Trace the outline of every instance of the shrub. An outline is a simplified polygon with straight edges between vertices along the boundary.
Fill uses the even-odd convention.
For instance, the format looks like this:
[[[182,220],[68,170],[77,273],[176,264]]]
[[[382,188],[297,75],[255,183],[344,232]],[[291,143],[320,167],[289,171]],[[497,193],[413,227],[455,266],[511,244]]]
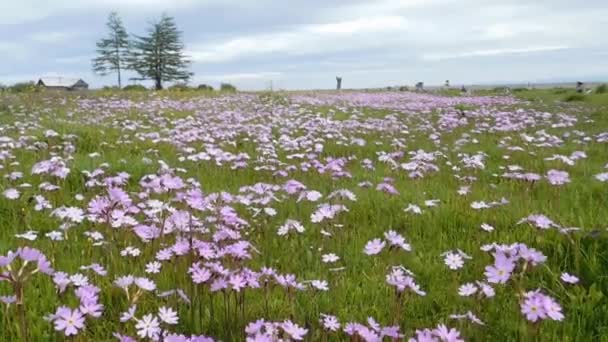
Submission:
[[[516,88],[512,89],[512,92],[524,92],[529,91],[529,89],[527,88],[518,87],[520,88]]]
[[[145,86],[137,84],[133,85],[128,85],[122,88],[124,89],[121,90],[126,91],[146,91],[148,90]]]
[[[603,94],[608,93],[608,85],[604,84],[603,84],[596,88],[595,93],[598,94]]]
[[[410,89],[406,86],[401,86],[400,88],[399,86],[399,91],[404,92],[404,91],[408,91]]]
[[[558,88],[554,90],[554,94],[564,94],[568,92],[568,89],[562,88]]]
[[[564,101],[567,102],[572,102],[583,101],[585,100],[585,96],[581,94],[571,94],[564,98]]]
[[[33,82],[21,82],[15,84],[8,88],[10,92],[17,93],[27,93],[36,92],[40,90],[40,88]]]
[[[220,90],[224,92],[236,92],[237,90],[237,88],[231,84],[227,83],[222,83],[220,86]]]
[[[214,88],[211,86],[206,84],[202,84],[197,87],[198,90],[209,91],[214,91]]]
[[[187,85],[188,84],[183,83],[176,83],[168,88],[168,90],[173,91],[188,91],[192,89]]]

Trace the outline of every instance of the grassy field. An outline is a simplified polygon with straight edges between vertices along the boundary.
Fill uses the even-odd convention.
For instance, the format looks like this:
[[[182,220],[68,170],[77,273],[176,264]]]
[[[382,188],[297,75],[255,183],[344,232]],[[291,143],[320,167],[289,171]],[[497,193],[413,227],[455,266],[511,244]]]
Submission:
[[[404,93],[280,93],[199,95],[195,93],[3,94],[0,106],[0,255],[1,341],[110,341],[118,339],[180,341],[264,341],[285,340],[330,341],[431,340],[424,337],[447,341],[608,341],[608,94],[591,94],[572,100],[570,90],[548,89],[470,97]]]

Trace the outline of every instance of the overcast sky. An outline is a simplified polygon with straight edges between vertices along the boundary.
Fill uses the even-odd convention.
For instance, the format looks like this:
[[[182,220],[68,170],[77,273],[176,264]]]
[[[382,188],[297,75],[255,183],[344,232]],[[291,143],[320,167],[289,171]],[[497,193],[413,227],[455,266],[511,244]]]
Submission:
[[[406,84],[423,81],[427,84],[442,84],[447,78],[454,84],[591,80],[608,80],[608,0],[364,0],[286,0],[17,0],[0,0],[0,82],[9,83],[51,75],[82,78],[95,87],[116,83],[115,76],[97,77],[91,72],[91,61],[95,51],[95,42],[106,33],[105,23],[110,10],[116,10],[121,15],[130,33],[143,34],[148,23],[164,11],[175,17],[192,60],[193,84],[205,83],[216,85],[225,80],[245,89],[266,89],[272,81],[275,88],[294,89],[331,88],[335,86],[335,76],[341,75],[346,89]]]

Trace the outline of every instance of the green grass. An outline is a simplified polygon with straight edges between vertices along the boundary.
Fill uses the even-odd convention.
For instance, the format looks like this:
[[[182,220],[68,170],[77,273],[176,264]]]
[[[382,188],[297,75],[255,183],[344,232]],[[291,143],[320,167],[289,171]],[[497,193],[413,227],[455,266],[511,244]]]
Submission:
[[[425,124],[425,118],[404,115],[397,118],[409,126],[411,134],[355,133],[368,141],[365,146],[341,146],[327,137],[321,158],[357,156],[347,167],[353,178],[332,179],[331,175],[297,171],[291,177],[326,195],[339,188],[353,189],[359,199],[329,224],[313,225],[308,218],[316,205],[287,199],[269,204],[278,211],[277,217],[254,216],[243,206],[237,206],[238,212],[252,224],[247,237],[261,254],[245,264],[255,270],[263,266],[274,267],[282,273],[295,273],[299,280],[326,279],[331,289],[326,293],[298,292],[293,306],[278,287],[270,291],[267,303],[262,290],[246,290],[245,318],[232,312],[225,318],[223,296],[210,294],[202,285],[195,290],[186,272],[190,264],[187,256],[163,265],[161,274],[153,276],[160,290],[183,288],[194,300],[191,308],[173,299],[160,300],[146,294],[138,305],[138,316],[153,312],[163,303],[179,310],[180,322],[173,331],[190,334],[203,333],[229,341],[242,340],[243,325],[260,318],[280,321],[292,317],[295,322],[309,328],[308,341],[322,340],[318,322],[320,312],[338,316],[343,323],[351,321],[364,322],[370,315],[384,325],[393,323],[394,292],[384,281],[391,266],[402,265],[412,270],[427,297],[408,295],[399,324],[409,337],[415,330],[443,323],[459,329],[466,340],[602,341],[608,336],[608,241],[605,229],[608,218],[606,184],[594,179],[608,161],[608,145],[596,143],[581,145],[570,139],[557,148],[527,146],[518,133],[473,132],[474,118],[467,125],[441,135],[442,146],[449,146],[439,163],[440,171],[415,181],[404,173],[377,162],[375,171],[364,170],[358,161],[368,157],[376,162],[379,151],[396,151],[391,145],[399,138],[405,139],[406,151],[439,149],[428,138],[429,132],[415,130]],[[95,248],[82,232],[98,229],[108,238],[113,234],[101,224],[85,222],[70,229],[68,242],[52,243],[43,235],[58,228],[59,222],[46,213],[34,211],[28,198],[39,193],[36,186],[49,177],[32,176],[29,172],[33,164],[63,150],[64,139],[46,140],[41,133],[50,128],[62,134],[75,134],[73,159],[69,164],[71,172],[58,192],[44,194],[53,204],[86,207],[86,202],[78,202],[73,196],[81,192],[88,201],[102,190],[85,188],[82,170],[93,170],[106,161],[108,177],[122,171],[132,174],[126,189],[133,194],[141,190],[138,183],[142,176],[156,173],[159,165],[142,162],[144,157],[186,169],[180,177],[197,179],[206,193],[226,191],[236,194],[240,187],[260,182],[282,184],[287,180],[250,167],[239,171],[209,162],[180,161],[181,150],[168,142],[139,141],[134,132],[122,129],[109,118],[97,124],[85,124],[87,113],[66,117],[74,105],[71,98],[63,105],[54,97],[11,99],[11,105],[22,106],[27,118],[0,113],[4,135],[17,137],[23,133],[51,143],[48,150],[14,149],[17,167],[4,163],[5,171],[22,170],[25,174],[23,181],[33,184],[16,202],[0,198],[0,254],[24,245],[36,246],[54,259],[54,269],[75,274],[80,266],[98,262],[108,269],[110,277],[89,276],[91,282],[102,288],[101,300],[106,308],[102,320],[87,320],[87,328],[75,341],[110,341],[112,331],[135,335],[134,324],[119,324],[118,317],[129,306],[124,295],[110,284],[116,276],[132,273],[143,277],[145,264],[153,259],[157,249],[143,243],[127,230],[114,232],[114,243]],[[479,246],[493,242],[504,243],[523,242],[548,256],[547,264],[531,270],[523,285],[527,290],[542,289],[560,302],[567,318],[562,322],[541,322],[537,329],[522,318],[514,285],[496,286],[496,298],[480,300],[458,297],[457,290],[460,284],[483,279],[484,267],[493,261]],[[517,92],[516,96],[531,102],[520,106],[556,113],[574,113],[580,121],[573,128],[540,127],[529,130],[528,135],[541,128],[556,136],[576,129],[591,135],[608,130],[607,94],[590,94],[575,103],[560,103],[571,91],[534,90]],[[38,274],[26,289],[25,305],[31,341],[64,341],[42,317],[61,305],[78,303],[71,295],[57,296],[50,280]],[[460,174],[474,174],[479,180],[472,184],[472,193],[463,198],[456,193],[460,184],[445,161],[458,162],[457,153],[483,151],[488,154],[486,169]],[[494,177],[504,172],[500,167],[512,164],[521,165],[526,171],[544,174],[551,169],[568,170],[573,182],[558,189],[543,181],[533,185]],[[383,251],[380,256],[367,256],[362,253],[365,243],[391,229],[404,235],[414,251]],[[517,221],[532,213],[543,213],[562,225],[581,227],[585,231],[568,237],[554,230],[540,231],[527,225],[516,225]],[[341,124],[386,116],[389,112],[367,109],[355,117],[335,107],[305,109]],[[473,257],[460,272],[448,271],[440,254],[459,248]],[[17,341],[19,336],[14,309],[0,311],[3,322],[0,341]],[[357,188],[357,183],[368,180],[376,184],[391,176],[400,196],[391,196],[372,189]],[[300,220],[307,228],[304,234],[287,238],[276,236],[276,229],[288,219]],[[571,166],[543,159],[556,154],[567,154],[582,149],[590,156]],[[484,328],[448,320],[448,315],[473,311],[487,324]],[[409,203],[422,204],[427,199],[442,199],[438,208],[425,208],[422,216],[402,212]],[[470,203],[477,200],[490,201],[507,198],[511,204],[483,211],[472,211]],[[263,93],[258,101],[266,109],[290,104],[286,97]],[[224,149],[256,156],[255,144],[241,136],[234,138],[239,144]],[[178,120],[202,114],[181,111],[164,113],[164,122],[171,128]],[[134,120],[147,125],[155,124],[147,113],[121,113],[120,120]],[[582,284],[568,287],[558,280],[562,271],[579,275]],[[526,146],[527,152],[508,152],[497,146],[498,140],[510,135],[510,146]],[[119,251],[129,245],[141,248],[142,256],[128,260],[119,256]],[[466,145],[458,152],[453,146],[463,133],[470,133],[479,143]],[[31,229],[40,231],[39,240],[30,243],[13,236]],[[322,264],[320,255],[331,252],[342,258],[335,266]],[[482,232],[479,227],[483,221],[497,227],[493,233]],[[184,101],[198,94],[164,94]],[[0,179],[1,190],[15,185],[4,177]],[[322,228],[334,232],[334,238],[328,239],[319,234]],[[128,94],[135,102],[147,99],[147,94]],[[6,283],[0,283],[0,296],[10,292]],[[330,267],[346,266],[345,271],[331,273]],[[170,244],[175,240],[169,236],[159,243]],[[17,122],[36,123],[22,129]],[[345,335],[335,335],[333,341],[345,340]],[[289,152],[277,151],[282,161]],[[101,154],[96,158],[88,157],[93,151]],[[144,131],[158,131],[154,125]],[[436,123],[437,115],[431,115],[431,122]],[[201,142],[191,144],[200,150]]]

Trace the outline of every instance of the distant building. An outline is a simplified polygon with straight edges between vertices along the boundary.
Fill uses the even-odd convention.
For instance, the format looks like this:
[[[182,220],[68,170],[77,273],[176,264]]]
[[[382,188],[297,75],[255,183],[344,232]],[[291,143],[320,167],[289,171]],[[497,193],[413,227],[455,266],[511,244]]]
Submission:
[[[46,77],[44,78],[40,78],[37,83],[38,86],[53,90],[87,90],[89,86],[86,82],[81,79],[75,79],[59,77]]]

